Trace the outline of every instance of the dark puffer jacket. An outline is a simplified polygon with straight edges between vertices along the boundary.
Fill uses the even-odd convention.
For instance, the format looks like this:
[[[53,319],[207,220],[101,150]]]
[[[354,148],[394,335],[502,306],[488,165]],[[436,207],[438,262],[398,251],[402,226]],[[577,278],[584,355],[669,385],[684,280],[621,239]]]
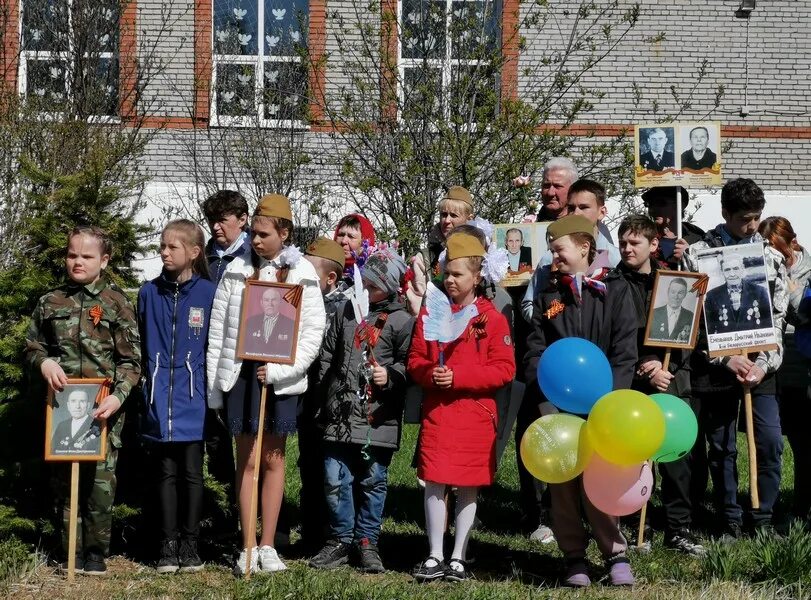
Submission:
[[[336,316],[325,338],[320,357],[319,380],[326,391],[323,408],[320,412],[319,421],[324,430],[324,440],[393,448],[399,448],[406,381],[406,361],[410,345],[414,319],[401,304],[391,298],[370,306],[367,322],[373,326],[384,312],[387,316],[373,351],[374,359],[388,370],[388,383],[382,388],[373,385],[370,402],[365,402],[358,394],[362,385],[360,369],[364,360],[363,353],[366,343],[357,348],[354,342],[357,325],[351,303],[347,302],[342,313]]]

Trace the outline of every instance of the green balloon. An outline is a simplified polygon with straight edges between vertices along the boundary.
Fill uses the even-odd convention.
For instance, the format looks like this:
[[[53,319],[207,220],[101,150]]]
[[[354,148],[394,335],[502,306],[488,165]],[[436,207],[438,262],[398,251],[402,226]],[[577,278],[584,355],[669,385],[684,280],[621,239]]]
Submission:
[[[652,394],[651,398],[661,409],[665,417],[665,436],[663,442],[652,458],[653,461],[663,463],[676,461],[688,454],[695,444],[698,433],[698,426],[695,414],[690,406],[683,400],[675,396],[667,394]]]

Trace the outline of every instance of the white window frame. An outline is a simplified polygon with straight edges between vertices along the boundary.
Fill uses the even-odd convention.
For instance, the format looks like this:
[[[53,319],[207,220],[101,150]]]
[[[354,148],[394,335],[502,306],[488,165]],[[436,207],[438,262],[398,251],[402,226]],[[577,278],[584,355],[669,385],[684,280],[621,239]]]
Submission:
[[[73,36],[68,34],[68,50],[59,52],[55,51],[25,50],[24,17],[24,0],[20,0],[18,15],[18,40],[19,46],[18,93],[24,98],[28,95],[27,83],[28,61],[61,60],[66,67],[65,80],[65,91],[66,95],[70,93],[73,74],[69,61],[73,53]],[[117,103],[117,111],[120,107],[120,30],[119,33],[119,52],[97,52],[97,58],[112,60],[118,58],[119,62]],[[114,115],[93,115],[88,117],[87,122],[105,124],[114,124],[122,122],[119,114]],[[43,112],[38,115],[44,120],[57,121],[64,118],[64,114],[56,112]],[[68,0],[68,32],[72,31],[73,11],[74,0]]]
[[[405,68],[423,68],[436,69],[441,72],[442,80],[441,88],[443,112],[443,118],[446,122],[450,121],[451,115],[450,87],[453,69],[466,66],[477,67],[489,64],[490,61],[475,59],[461,59],[452,57],[452,43],[450,37],[453,2],[458,0],[445,0],[445,57],[438,59],[410,58],[403,58],[402,46],[404,41],[403,28],[403,0],[398,0],[397,5],[398,41],[398,53],[397,57],[398,73],[398,102],[401,107],[405,106]],[[502,5],[494,0],[489,0],[494,5],[495,17],[500,27],[502,16]],[[465,126],[472,129],[477,128],[477,123],[470,123]],[[401,123],[404,119],[402,114],[398,114],[398,119]],[[480,0],[461,0],[472,3]]]
[[[265,128],[309,130],[309,124],[301,120],[279,119],[265,119],[264,86],[264,71],[266,63],[302,63],[301,57],[292,55],[274,56],[265,56],[265,0],[251,0],[257,3],[257,55],[223,55],[215,53],[215,29],[213,19],[211,31],[212,65],[209,124],[214,127]],[[254,93],[256,116],[241,116],[219,115],[217,109],[217,73],[219,64],[228,65],[241,64],[254,66]],[[308,2],[307,28],[309,28],[309,0]],[[308,31],[306,35],[308,50],[310,41]],[[210,0],[212,7],[212,15],[215,0]],[[309,94],[309,72],[307,92]]]

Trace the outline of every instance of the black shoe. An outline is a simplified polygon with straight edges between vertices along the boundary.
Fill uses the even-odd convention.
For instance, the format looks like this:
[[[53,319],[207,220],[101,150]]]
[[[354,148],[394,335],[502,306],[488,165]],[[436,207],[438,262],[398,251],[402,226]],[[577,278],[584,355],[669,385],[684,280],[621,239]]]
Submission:
[[[349,559],[350,545],[337,540],[329,540],[319,553],[308,562],[308,566],[319,569],[329,569],[336,568],[347,563]]]
[[[703,556],[706,551],[704,547],[692,533],[689,529],[685,528],[666,533],[664,539],[664,546],[671,548],[688,555],[697,556]]]
[[[84,557],[77,553],[75,561],[75,573],[83,573],[84,567]],[[68,568],[68,561],[66,560],[58,565],[62,571],[67,572]]]
[[[377,546],[371,543],[367,538],[363,538],[357,544],[361,572],[376,574],[385,572],[385,570]]]
[[[429,557],[415,568],[412,574],[417,581],[429,581],[444,578],[447,569],[447,565],[443,561],[433,557]],[[428,565],[432,562],[435,564]]]
[[[743,537],[743,532],[741,524],[734,521],[730,521],[725,524],[722,530],[720,540],[721,543],[729,544],[735,542]]]
[[[87,575],[100,576],[107,576],[107,570],[103,554],[92,552],[88,552],[85,556],[83,573]]]
[[[763,522],[754,524],[753,529],[753,534],[757,536],[761,536],[767,539],[781,539],[785,537],[778,532],[770,521],[765,521]]]
[[[181,541],[178,553],[179,572],[200,572],[203,568],[203,563],[198,555],[196,539],[181,539]]]
[[[157,573],[162,574],[176,573],[179,569],[178,554],[178,542],[174,539],[169,539],[162,542],[160,557],[157,566]]]
[[[460,582],[467,579],[468,575],[465,562],[458,559],[451,559],[448,563],[446,567],[444,576],[447,581]]]

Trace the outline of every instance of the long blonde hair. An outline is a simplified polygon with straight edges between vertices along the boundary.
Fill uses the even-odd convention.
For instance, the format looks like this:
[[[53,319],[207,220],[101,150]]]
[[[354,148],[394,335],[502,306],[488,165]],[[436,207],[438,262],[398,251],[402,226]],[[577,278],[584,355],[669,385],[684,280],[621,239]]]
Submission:
[[[168,222],[162,232],[161,236],[165,235],[168,231],[173,231],[181,234],[182,242],[187,250],[194,247],[198,247],[200,251],[192,263],[192,272],[204,278],[209,278],[209,269],[207,259],[205,253],[205,242],[203,230],[197,223],[187,219],[178,219]]]

